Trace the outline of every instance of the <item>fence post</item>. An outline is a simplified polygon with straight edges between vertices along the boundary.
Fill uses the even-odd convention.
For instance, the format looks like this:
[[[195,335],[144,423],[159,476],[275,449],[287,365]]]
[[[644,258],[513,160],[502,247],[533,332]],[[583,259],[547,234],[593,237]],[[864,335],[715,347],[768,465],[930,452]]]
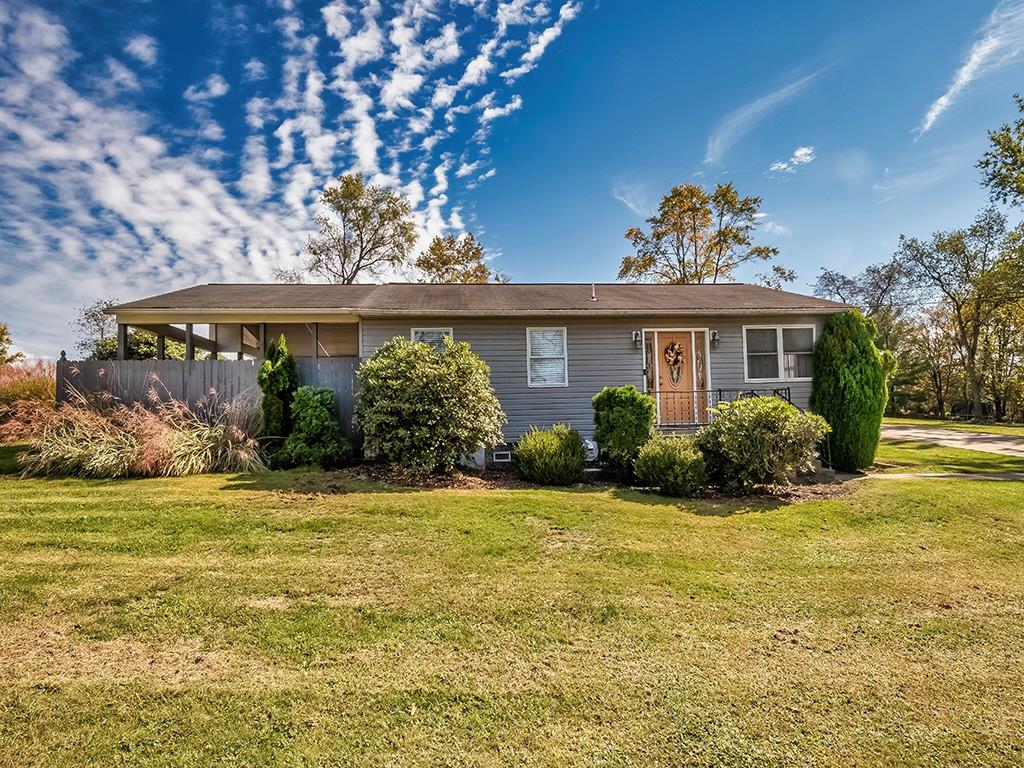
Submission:
[[[58,406],[66,401],[66,396],[65,392],[66,386],[66,373],[68,362],[66,356],[66,352],[62,350],[56,365],[56,390],[55,401]]]

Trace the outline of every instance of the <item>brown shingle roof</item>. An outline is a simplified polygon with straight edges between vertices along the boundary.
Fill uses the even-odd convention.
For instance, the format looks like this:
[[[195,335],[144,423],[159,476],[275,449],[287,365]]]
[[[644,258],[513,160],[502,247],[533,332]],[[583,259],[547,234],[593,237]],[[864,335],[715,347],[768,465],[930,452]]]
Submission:
[[[774,312],[828,313],[849,309],[848,305],[813,297],[746,284],[665,285],[659,284],[596,284],[597,301],[591,301],[591,284],[395,284],[376,285],[282,284],[204,284],[115,306],[112,311],[137,310],[195,311],[244,310],[342,312],[369,315],[411,314],[416,315],[446,314],[501,315],[528,314],[566,314],[589,315],[626,314],[714,314]]]

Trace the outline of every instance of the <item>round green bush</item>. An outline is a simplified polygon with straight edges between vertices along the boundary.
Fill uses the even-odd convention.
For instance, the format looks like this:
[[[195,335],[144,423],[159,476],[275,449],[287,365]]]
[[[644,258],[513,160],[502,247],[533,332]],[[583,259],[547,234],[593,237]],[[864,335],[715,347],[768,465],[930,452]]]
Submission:
[[[443,350],[402,337],[396,337],[380,347],[359,369],[356,411],[363,433],[365,450],[415,472],[451,472],[460,460],[483,447],[497,444],[503,441],[501,429],[506,419],[491,384],[489,367],[464,343],[456,343],[447,338]]]
[[[532,429],[521,437],[514,450],[514,465],[518,474],[525,480],[542,485],[567,485],[583,480],[586,462],[586,449],[579,433],[566,424],[558,424],[546,430]]]
[[[814,348],[814,374],[810,404],[812,411],[824,417],[833,430],[828,440],[831,463],[835,468],[850,471],[866,468],[873,463],[880,436],[880,427],[887,400],[887,376],[892,366],[890,357],[879,351],[874,342],[875,324],[855,310],[831,315],[825,321],[823,331]]]
[[[818,444],[829,430],[828,424],[819,416],[803,412],[791,404],[777,397],[752,397],[729,403],[724,403],[713,409],[711,421],[696,433],[696,444],[703,454],[708,476],[716,484],[729,491],[748,492],[760,486],[787,483],[790,472],[808,469],[816,454]]]
[[[335,469],[348,464],[352,456],[351,446],[344,436],[338,421],[333,391],[305,386],[296,389],[292,403],[293,429],[281,448],[273,457],[272,465],[276,468],[285,468],[309,465],[317,465],[324,469]]]
[[[656,414],[656,405],[653,397],[642,392],[632,385],[613,387],[607,387],[593,397],[595,432],[595,439],[603,456],[622,474],[632,473],[634,463],[641,448],[654,437]]]
[[[657,488],[661,494],[672,496],[695,496],[705,484],[706,476],[704,458],[692,437],[657,436],[641,447],[635,462],[635,472],[638,478],[647,485]]]

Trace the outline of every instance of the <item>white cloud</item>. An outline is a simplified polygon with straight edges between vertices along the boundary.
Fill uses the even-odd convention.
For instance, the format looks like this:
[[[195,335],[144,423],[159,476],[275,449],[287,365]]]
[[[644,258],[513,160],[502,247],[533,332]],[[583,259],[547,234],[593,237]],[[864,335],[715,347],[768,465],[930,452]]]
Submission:
[[[229,86],[227,82],[220,74],[214,73],[207,78],[202,85],[190,85],[186,90],[183,95],[186,100],[192,102],[200,102],[212,100],[224,96],[229,90]]]
[[[158,48],[157,41],[151,36],[144,34],[137,34],[129,39],[124,48],[125,52],[140,62],[150,67],[156,63],[158,55]]]
[[[974,41],[946,91],[931,104],[916,131],[919,136],[930,130],[938,119],[975,80],[1016,59],[1024,48],[1024,3],[1019,0],[1001,0],[977,32]]]
[[[267,68],[265,64],[257,58],[253,57],[245,62],[244,67],[245,79],[249,81],[256,81],[265,79],[267,76]]]
[[[476,56],[468,63],[464,72],[457,84],[458,88],[482,83],[486,80],[487,76],[495,67],[491,57],[499,41],[498,37],[487,41],[481,48]]]
[[[521,58],[519,65],[502,73],[502,77],[511,82],[521,76],[533,70],[549,45],[561,35],[565,24],[573,20],[577,15],[581,7],[579,3],[567,2],[560,8],[558,19],[554,24],[546,29],[535,38],[528,49]]]
[[[461,178],[472,176],[483,164],[483,160],[478,160],[471,163],[462,162],[456,171],[456,177]]]
[[[705,156],[705,163],[717,163],[721,161],[732,146],[771,111],[800,93],[818,77],[820,71],[794,81],[748,103],[725,116],[714,128],[709,138]]]
[[[136,75],[125,65],[113,57],[108,56],[106,60],[107,70],[107,78],[103,88],[110,94],[115,94],[119,91],[126,91],[133,92],[141,90],[141,85]]]
[[[482,123],[488,123],[497,118],[506,116],[520,109],[523,103],[521,97],[517,94],[505,105],[498,107],[488,107],[483,110],[480,119]]]
[[[641,184],[622,182],[614,185],[611,193],[612,197],[621,203],[635,215],[646,218],[651,213],[645,186]]]
[[[792,174],[796,172],[799,167],[806,165],[816,160],[815,147],[811,146],[799,146],[793,152],[788,160],[773,162],[769,167],[768,172],[774,174]]]
[[[791,232],[788,228],[773,221],[767,221],[764,225],[764,232],[770,235],[783,236],[791,234]]]

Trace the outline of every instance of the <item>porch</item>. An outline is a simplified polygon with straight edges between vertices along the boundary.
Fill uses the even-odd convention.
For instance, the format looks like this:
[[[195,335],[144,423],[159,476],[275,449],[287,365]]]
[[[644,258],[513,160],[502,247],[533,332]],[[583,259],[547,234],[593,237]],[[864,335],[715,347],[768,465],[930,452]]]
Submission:
[[[648,392],[655,398],[658,410],[657,429],[665,434],[685,434],[694,431],[711,419],[711,410],[722,403],[731,402],[750,397],[774,396],[792,404],[791,390],[788,386],[778,388],[762,388],[698,390],[681,391],[677,390],[656,390]]]
[[[261,360],[271,343],[284,335],[295,358],[333,358],[358,356],[359,324],[355,317],[322,322],[316,319],[297,322],[283,316],[278,322],[267,322],[255,317],[209,317],[202,314],[188,317],[186,322],[174,322],[180,318],[163,316],[156,313],[119,313],[117,319],[118,359],[123,361],[127,356],[129,329],[136,329],[153,334],[156,338],[157,360],[166,360],[166,341],[170,339],[184,345],[186,361],[196,360],[198,352],[205,352],[211,359]]]

